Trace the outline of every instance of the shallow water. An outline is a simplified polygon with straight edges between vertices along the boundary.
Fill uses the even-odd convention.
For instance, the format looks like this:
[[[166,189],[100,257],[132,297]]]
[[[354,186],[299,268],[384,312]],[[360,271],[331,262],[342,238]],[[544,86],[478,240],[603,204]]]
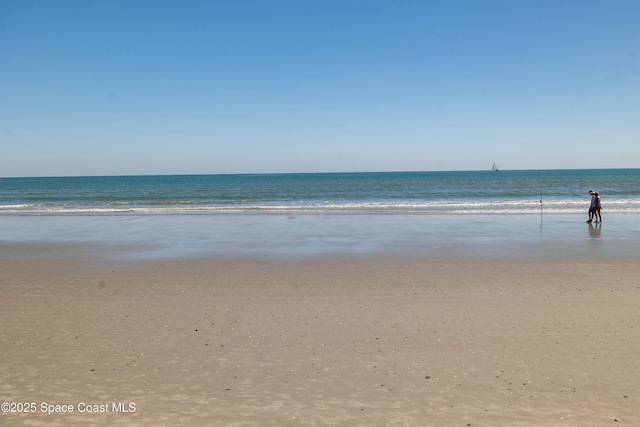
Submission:
[[[306,214],[293,216],[254,214],[219,215],[129,215],[57,216],[7,216],[0,218],[0,257],[13,256],[7,244],[29,244],[34,247],[49,244],[66,244],[68,254],[78,256],[100,256],[127,259],[193,257],[285,257],[389,255],[427,257],[458,257],[522,259],[593,258],[632,258],[640,256],[640,227],[634,214],[605,215],[603,224],[585,224],[586,215],[557,214],[544,216],[541,224],[539,215],[429,215],[409,214],[330,215]]]

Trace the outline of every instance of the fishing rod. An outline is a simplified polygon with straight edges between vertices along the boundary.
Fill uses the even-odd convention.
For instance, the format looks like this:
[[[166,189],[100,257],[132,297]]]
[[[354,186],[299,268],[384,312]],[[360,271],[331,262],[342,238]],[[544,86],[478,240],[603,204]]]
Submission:
[[[540,167],[539,169],[539,180],[540,198],[540,205],[541,223],[541,227],[543,223],[543,206],[542,189],[541,176]]]

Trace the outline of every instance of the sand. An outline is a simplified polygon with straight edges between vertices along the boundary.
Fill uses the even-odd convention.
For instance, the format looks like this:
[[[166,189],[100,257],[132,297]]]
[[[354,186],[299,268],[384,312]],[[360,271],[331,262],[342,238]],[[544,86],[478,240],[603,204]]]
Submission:
[[[595,262],[567,261],[541,262],[459,259],[431,259],[382,257],[285,259],[193,259],[135,262],[23,256],[0,259],[0,402],[10,402],[9,409],[32,413],[0,413],[0,424],[38,426],[98,425],[335,426],[573,426],[640,425],[640,280],[640,263],[624,260]]]

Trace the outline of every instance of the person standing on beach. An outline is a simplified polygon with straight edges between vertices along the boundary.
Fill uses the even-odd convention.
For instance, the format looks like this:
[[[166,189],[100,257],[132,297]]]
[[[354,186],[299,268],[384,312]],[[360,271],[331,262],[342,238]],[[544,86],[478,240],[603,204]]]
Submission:
[[[589,194],[591,195],[591,202],[589,210],[589,217],[587,223],[591,223],[593,219],[597,199],[596,198],[596,194],[593,190],[589,190]]]
[[[602,207],[601,203],[601,199],[599,193],[600,192],[595,192],[594,195],[595,198],[595,202],[593,212],[594,216],[596,220],[595,222],[598,223],[602,223],[601,212]]]

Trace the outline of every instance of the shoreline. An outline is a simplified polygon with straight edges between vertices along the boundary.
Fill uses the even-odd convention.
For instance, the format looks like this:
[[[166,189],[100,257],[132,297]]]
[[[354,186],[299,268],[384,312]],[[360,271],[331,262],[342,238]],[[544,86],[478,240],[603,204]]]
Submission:
[[[459,257],[471,259],[553,260],[559,258],[580,259],[640,259],[640,228],[634,214],[605,214],[603,224],[585,224],[586,215],[548,215],[543,218],[531,215],[318,215],[299,216],[273,215],[185,216],[176,215],[69,217],[0,217],[0,258],[28,256],[56,256],[56,251],[80,258],[150,260],[156,259],[221,258],[308,258],[332,256],[400,256],[412,258],[436,258]]]
[[[639,423],[637,340],[640,265],[632,261],[558,260],[554,261],[408,258],[403,256],[214,259],[202,258],[134,261],[35,256],[18,259],[1,258],[0,343],[2,354],[0,393],[5,401],[74,405],[75,413],[0,414],[3,425],[194,425],[446,425],[595,426]],[[78,404],[134,404],[135,412],[80,413]]]

